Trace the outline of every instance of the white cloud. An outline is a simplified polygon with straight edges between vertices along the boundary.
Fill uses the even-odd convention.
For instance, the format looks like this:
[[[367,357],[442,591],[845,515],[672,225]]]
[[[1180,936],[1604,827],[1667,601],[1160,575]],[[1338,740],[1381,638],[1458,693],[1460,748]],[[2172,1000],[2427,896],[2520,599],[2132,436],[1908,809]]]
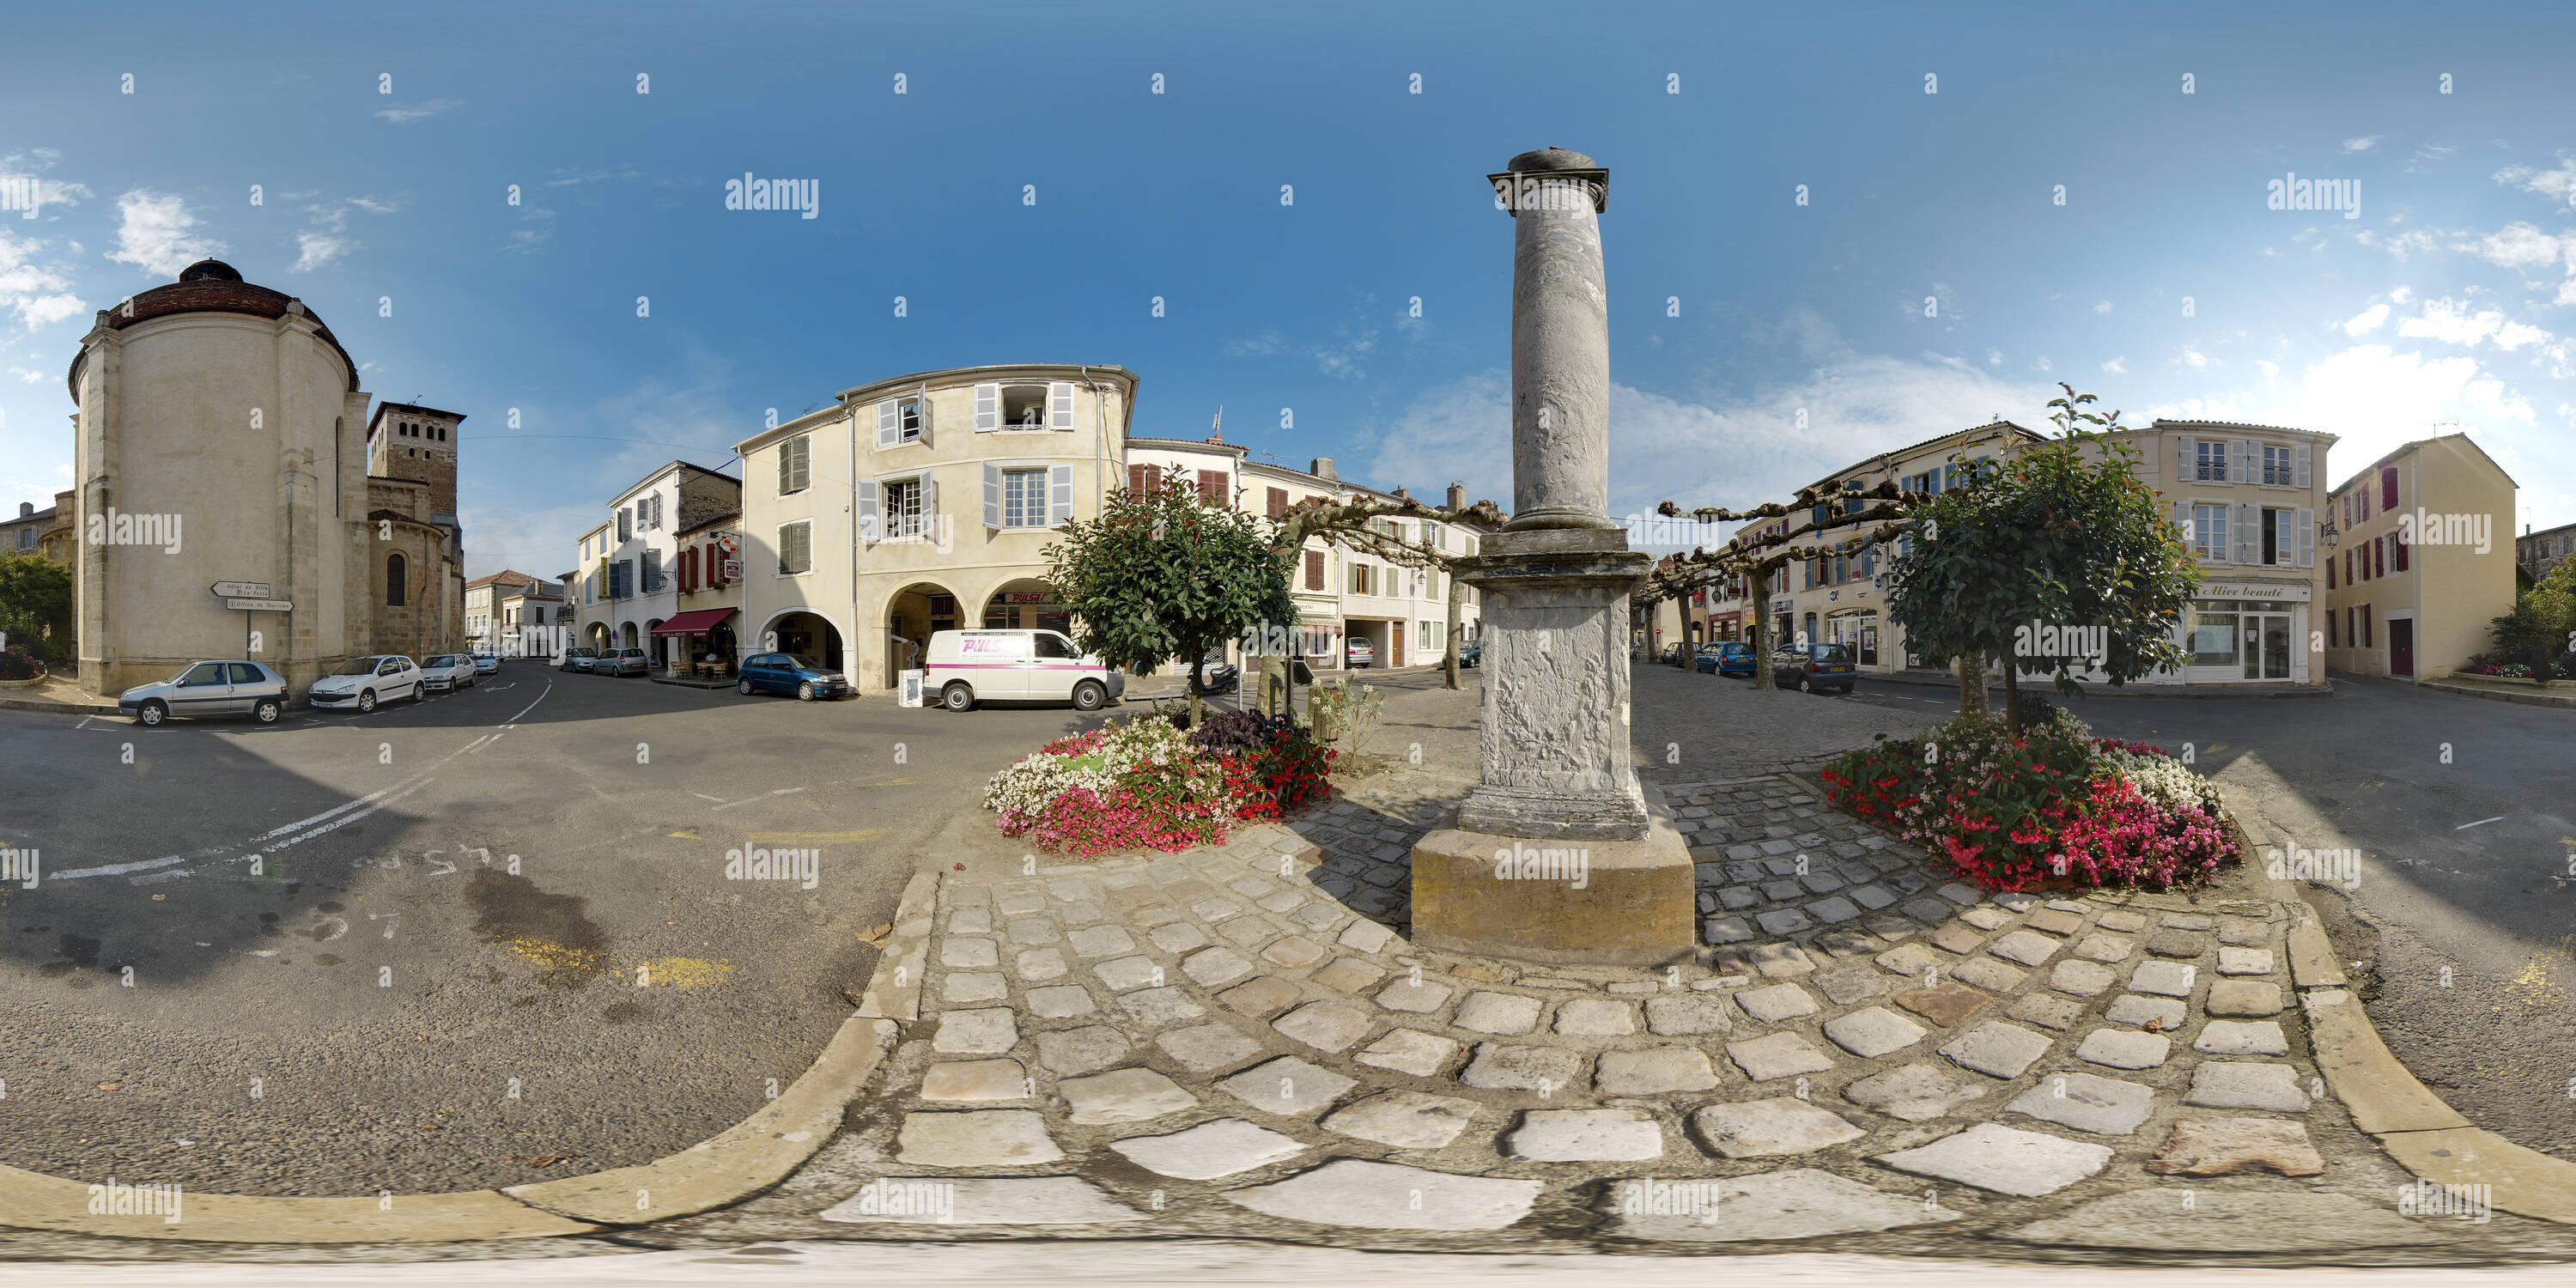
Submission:
[[[12,367],[8,369],[8,374],[24,383],[34,384],[45,379],[47,374],[43,371]]]
[[[441,99],[409,107],[399,106],[377,111],[376,116],[393,124],[400,125],[440,114],[462,104],[460,100]]]
[[[1792,321],[1821,337],[1809,373],[1793,383],[1711,406],[1614,383],[1610,397],[1611,514],[1647,513],[1667,498],[1687,508],[1703,505],[1740,507],[1783,498],[1857,459],[1986,422],[1997,415],[2044,429],[2043,405],[2058,389],[1999,378],[1974,365],[1929,357],[1914,360],[1855,354],[1812,318]],[[1406,408],[1384,435],[1367,475],[1375,486],[1412,485],[1417,494],[1455,479],[1466,484],[1469,498],[1490,497],[1509,508],[1511,456],[1508,375],[1490,370],[1428,391]]]
[[[2396,331],[2400,337],[2433,339],[2470,348],[2491,338],[2498,348],[2509,351],[2551,340],[2551,332],[2507,319],[2499,309],[2474,310],[2468,301],[2455,301],[2446,296],[2426,303],[2419,316],[2401,320]]]
[[[59,151],[49,148],[34,148],[0,158],[0,180],[21,180],[34,182],[40,219],[43,207],[74,207],[92,194],[84,184],[44,178],[41,173],[51,169],[61,159]],[[15,218],[23,212],[13,212]]]
[[[2186,343],[2180,351],[2179,361],[2195,369],[2201,369],[2210,365],[2212,360],[2193,346]]]
[[[1998,350],[1989,350],[1987,357],[1988,366],[2000,366],[2004,360],[2004,355]]]
[[[2370,229],[2362,229],[2354,235],[2359,245],[2385,250],[2400,262],[2406,261],[2412,254],[2432,252],[2440,247],[2435,234],[2425,229],[2410,229],[2392,234],[2386,234]]]
[[[346,238],[316,229],[304,229],[297,234],[299,255],[290,272],[307,272],[326,267],[347,255],[355,243]]]
[[[2127,375],[2124,356],[2108,360],[2100,364],[2100,369],[2108,374],[2117,375]]]
[[[2372,135],[2345,139],[2342,144],[2342,151],[2347,154],[2365,152],[2374,149],[2382,140],[2383,136]]]
[[[2344,322],[2342,328],[2348,336],[2358,337],[2375,330],[2385,322],[2391,312],[2391,305],[2379,302]]]
[[[2113,304],[2106,299],[2093,306],[2093,312],[2098,315],[2107,314],[2113,311]]]
[[[2556,198],[2570,209],[2576,209],[2576,152],[2562,152],[2557,155],[2561,165],[2554,169],[2537,170],[2527,166],[2510,166],[2497,171],[2493,177],[2497,182],[2520,186],[2523,191]]]
[[[2509,268],[2527,268],[2553,264],[2564,258],[2576,270],[2576,236],[2562,238],[2547,234],[2531,223],[2516,221],[2471,242],[2455,242],[2451,249],[2471,252],[2490,263]]]
[[[111,261],[132,264],[154,277],[174,278],[181,269],[200,259],[218,256],[227,249],[224,243],[197,234],[198,221],[179,196],[138,188],[119,197],[118,249],[105,257]]]
[[[2427,170],[2446,161],[2457,152],[2456,146],[2444,144],[2428,144],[2420,147],[2411,155],[2404,169],[2411,172]]]
[[[39,257],[49,243],[41,240],[13,236],[5,226],[0,226],[0,309],[15,315],[26,330],[33,331],[91,310],[73,293],[69,266],[46,262]]]
[[[2256,359],[2256,366],[2260,369],[2267,380],[2277,378],[2280,371],[2279,365],[2267,360]]]

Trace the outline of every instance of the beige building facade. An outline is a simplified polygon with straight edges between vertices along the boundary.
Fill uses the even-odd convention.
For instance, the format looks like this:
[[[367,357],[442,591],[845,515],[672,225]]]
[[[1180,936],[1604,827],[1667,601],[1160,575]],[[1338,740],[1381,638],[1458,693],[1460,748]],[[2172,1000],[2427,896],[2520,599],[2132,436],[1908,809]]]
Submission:
[[[2416,681],[2437,679],[2459,669],[2490,644],[2493,619],[2511,612],[2516,597],[2515,552],[2507,547],[2517,499],[2516,483],[2464,433],[2407,443],[2335,487],[2326,510],[2338,535],[2327,554],[2323,623],[2326,665],[2335,670]]]
[[[352,655],[451,649],[461,640],[462,539],[453,512],[456,414],[388,410],[371,420],[354,361],[301,300],[246,282],[229,266],[210,259],[98,316],[67,373],[77,413],[71,531],[81,686],[101,695],[169,677],[183,664],[207,658],[247,657],[273,665],[299,689]],[[382,474],[376,430],[436,422],[449,431],[443,440],[403,440],[410,447],[440,446],[444,457],[408,457],[403,476]],[[225,581],[266,586],[264,596],[217,596],[212,587]]]

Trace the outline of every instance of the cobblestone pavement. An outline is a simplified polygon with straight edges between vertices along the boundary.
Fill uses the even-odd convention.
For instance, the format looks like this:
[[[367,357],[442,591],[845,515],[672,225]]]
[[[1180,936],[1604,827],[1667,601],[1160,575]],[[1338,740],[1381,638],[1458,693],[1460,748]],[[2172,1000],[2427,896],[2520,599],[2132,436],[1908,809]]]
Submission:
[[[1947,705],[1914,702],[1897,709],[1881,703],[1786,690],[1756,691],[1748,680],[1684,671],[1668,665],[1638,664],[1632,668],[1632,740],[1640,776],[1657,783],[1700,782],[1754,776],[1782,769],[1811,769],[1844,750],[1869,744],[1874,734],[1905,738],[1956,713],[1954,690]],[[1906,685],[1904,693],[1941,697],[1941,690]],[[1865,678],[1860,683],[1865,694],[1873,683]]]
[[[1430,775],[1383,774],[1304,819],[1242,829],[1226,847],[1071,865],[983,855],[945,877],[922,1008],[852,1126],[803,1173],[755,1205],[680,1228],[768,1237],[1227,1234],[1367,1246],[1727,1246],[1840,1236],[1830,1247],[1992,1256],[1997,1238],[2032,1256],[2133,1259],[2215,1254],[2447,1262],[2507,1239],[2564,1240],[2504,1214],[2485,1225],[2399,1216],[2394,1195],[2406,1180],[2323,1094],[2286,970],[2283,907],[2223,892],[2049,899],[1987,894],[1929,871],[1922,856],[1827,808],[1806,781],[1787,775],[1676,787],[1667,798],[1694,839],[1708,944],[1694,961],[1662,970],[1545,968],[1417,950],[1404,940],[1408,849],[1456,788]]]

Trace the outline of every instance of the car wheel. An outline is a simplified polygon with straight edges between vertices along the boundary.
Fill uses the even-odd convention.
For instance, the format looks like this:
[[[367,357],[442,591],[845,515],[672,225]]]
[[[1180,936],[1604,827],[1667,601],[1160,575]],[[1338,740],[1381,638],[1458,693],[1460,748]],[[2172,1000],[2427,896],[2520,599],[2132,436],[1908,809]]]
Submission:
[[[747,679],[740,679],[737,685],[738,693],[744,696],[749,696],[753,694],[754,690],[752,682]]]
[[[1097,710],[1105,704],[1106,694],[1104,687],[1094,681],[1083,681],[1075,687],[1072,697],[1073,704],[1076,709],[1087,712]]]
[[[362,713],[370,713],[376,708],[377,700],[373,689],[362,691],[358,698],[357,709]]]
[[[970,710],[976,703],[969,685],[961,681],[950,683],[942,692],[942,703],[945,708],[953,712],[964,712]]]
[[[810,682],[800,682],[797,691],[798,700],[812,703],[816,698],[815,686]]]
[[[281,704],[276,699],[265,699],[255,704],[253,715],[259,724],[273,724],[280,718]]]
[[[149,700],[142,704],[138,713],[139,722],[148,727],[156,727],[162,724],[168,717],[167,705],[158,700]]]

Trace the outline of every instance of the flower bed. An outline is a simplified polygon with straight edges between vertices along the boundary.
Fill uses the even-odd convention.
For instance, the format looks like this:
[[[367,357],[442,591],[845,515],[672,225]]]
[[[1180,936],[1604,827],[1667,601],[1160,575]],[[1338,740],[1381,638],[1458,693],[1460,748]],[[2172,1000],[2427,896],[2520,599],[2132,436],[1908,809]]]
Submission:
[[[1087,858],[1112,851],[1150,849],[1172,852],[1224,842],[1232,820],[1276,819],[1327,793],[1332,752],[1297,728],[1247,712],[1227,712],[1208,719],[1190,734],[1167,719],[1145,715],[1052,742],[992,778],[983,799],[1006,836],[1027,836],[1038,848]]]
[[[12,647],[0,651],[0,681],[35,682],[44,678],[45,668],[34,656],[24,650]]]
[[[2208,877],[2222,863],[2242,858],[2222,826],[2216,789],[2191,769],[2151,745],[2096,738],[2074,715],[2061,711],[2014,734],[1993,718],[1967,717],[1941,725],[1920,741],[1885,741],[1839,756],[1822,772],[1832,802],[1944,858],[1958,874],[1994,890],[2019,891],[2047,885],[2167,887]]]

